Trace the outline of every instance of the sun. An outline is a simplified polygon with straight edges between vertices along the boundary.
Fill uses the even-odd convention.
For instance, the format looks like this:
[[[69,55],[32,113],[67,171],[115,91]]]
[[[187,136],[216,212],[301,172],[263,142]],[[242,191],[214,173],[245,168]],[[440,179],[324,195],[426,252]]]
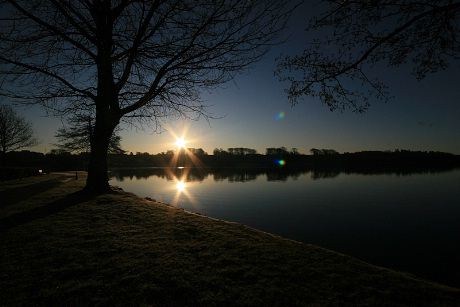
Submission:
[[[177,138],[175,143],[178,148],[184,148],[186,144],[186,140],[185,142],[184,138]]]

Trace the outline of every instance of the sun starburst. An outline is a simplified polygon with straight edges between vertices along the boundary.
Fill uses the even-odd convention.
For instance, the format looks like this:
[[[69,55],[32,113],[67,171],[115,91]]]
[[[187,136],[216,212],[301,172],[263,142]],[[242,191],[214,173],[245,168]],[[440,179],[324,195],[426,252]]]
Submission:
[[[179,138],[177,138],[175,144],[178,148],[183,149],[181,148],[185,148],[186,143],[187,143],[183,137]]]

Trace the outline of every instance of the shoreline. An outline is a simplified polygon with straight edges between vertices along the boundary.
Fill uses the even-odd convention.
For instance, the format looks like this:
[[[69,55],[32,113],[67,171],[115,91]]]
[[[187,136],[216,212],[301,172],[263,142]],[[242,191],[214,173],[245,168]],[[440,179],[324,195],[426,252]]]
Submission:
[[[0,218],[49,207],[49,201],[60,204],[52,214],[33,219],[2,232],[0,240],[2,251],[0,261],[3,273],[0,300],[10,306],[33,302],[39,305],[60,304],[111,304],[206,305],[214,306],[227,304],[251,306],[268,305],[414,305],[460,305],[460,290],[415,277],[411,275],[372,265],[353,257],[265,232],[239,223],[212,218],[162,203],[141,198],[132,193],[122,191],[90,198],[68,198],[82,187],[84,177],[79,175],[79,180],[70,180],[41,193],[2,208]]]

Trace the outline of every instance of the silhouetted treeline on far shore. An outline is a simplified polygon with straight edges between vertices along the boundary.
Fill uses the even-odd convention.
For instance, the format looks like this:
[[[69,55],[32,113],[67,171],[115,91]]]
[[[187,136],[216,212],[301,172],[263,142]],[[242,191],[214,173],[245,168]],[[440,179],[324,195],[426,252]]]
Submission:
[[[249,169],[253,168],[277,170],[278,174],[280,170],[314,171],[318,174],[337,174],[341,172],[370,174],[381,173],[396,173],[400,174],[443,171],[460,167],[460,156],[447,153],[403,150],[387,151],[364,151],[352,153],[340,153],[331,149],[311,149],[311,155],[300,154],[294,147],[291,151],[281,146],[280,148],[267,148],[265,155],[259,154],[254,150],[247,148],[229,148],[229,150],[215,149],[212,155],[207,154],[204,150],[191,148],[178,151],[170,151],[157,154],[142,153],[116,154],[109,155],[109,168],[172,167],[189,167],[214,169],[223,168]],[[86,170],[89,158],[89,153],[73,154],[58,150],[54,150],[46,154],[28,151],[10,152],[6,154],[6,163],[1,169],[0,177],[2,180],[36,174],[40,168],[43,172],[74,170]]]

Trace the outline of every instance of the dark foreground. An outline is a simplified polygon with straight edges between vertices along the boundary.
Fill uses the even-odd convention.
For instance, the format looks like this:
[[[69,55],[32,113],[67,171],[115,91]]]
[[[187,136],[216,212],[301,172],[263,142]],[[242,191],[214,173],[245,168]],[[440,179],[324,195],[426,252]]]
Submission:
[[[63,174],[0,183],[0,305],[86,305],[90,304],[175,306],[200,305],[210,306],[235,305],[253,306],[358,305],[434,305],[445,306],[460,305],[460,290],[420,280],[408,275],[373,266],[350,257],[314,246],[284,239],[237,224],[210,219],[152,201],[144,200],[128,193],[120,192],[94,197],[79,192],[84,182],[82,175],[78,181]]]

